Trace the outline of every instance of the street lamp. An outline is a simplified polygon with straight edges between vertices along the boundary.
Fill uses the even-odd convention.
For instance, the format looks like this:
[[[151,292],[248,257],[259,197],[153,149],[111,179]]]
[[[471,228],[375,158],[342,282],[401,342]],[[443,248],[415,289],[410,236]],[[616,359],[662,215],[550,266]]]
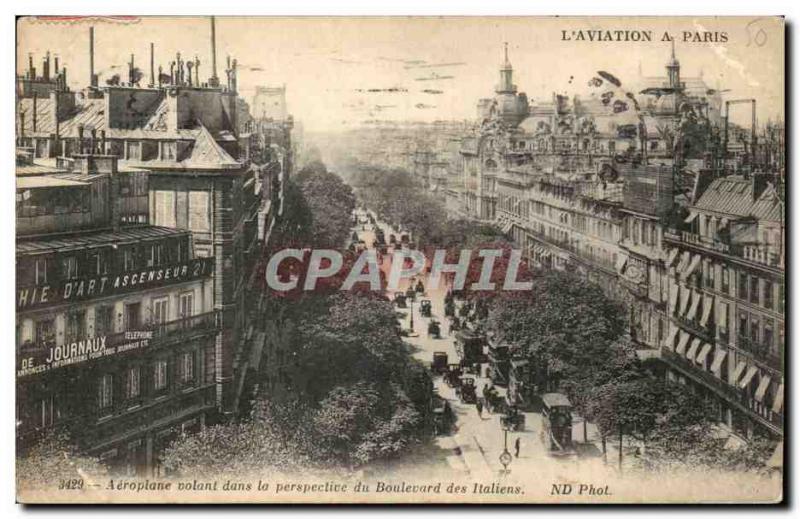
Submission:
[[[503,469],[500,471],[500,475],[506,476],[511,472],[508,466],[511,462],[513,458],[509,451],[507,442],[509,429],[509,424],[501,421],[501,425],[504,433],[504,449],[499,458],[500,463],[503,465]]]
[[[409,328],[411,332],[414,332],[414,326],[413,309],[414,301],[412,298],[410,301],[410,317]]]

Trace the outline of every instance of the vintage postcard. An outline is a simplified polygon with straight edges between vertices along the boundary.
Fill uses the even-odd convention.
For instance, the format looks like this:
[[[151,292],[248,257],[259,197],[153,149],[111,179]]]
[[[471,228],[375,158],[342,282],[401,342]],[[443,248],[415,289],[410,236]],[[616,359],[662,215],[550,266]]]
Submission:
[[[779,17],[279,17],[28,16],[17,20],[16,102],[16,483],[20,503],[752,503],[775,504],[784,500],[785,203],[784,20]]]

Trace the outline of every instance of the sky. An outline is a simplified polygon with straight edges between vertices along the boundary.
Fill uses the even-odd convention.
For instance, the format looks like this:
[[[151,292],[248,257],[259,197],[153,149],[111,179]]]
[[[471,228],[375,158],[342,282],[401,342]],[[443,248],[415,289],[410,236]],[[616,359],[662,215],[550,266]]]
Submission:
[[[665,32],[676,39],[675,48],[683,76],[701,76],[711,88],[725,88],[724,99],[757,98],[758,122],[784,118],[784,37],[782,21],[774,18],[714,17],[632,18],[604,17],[431,17],[427,18],[265,17],[216,17],[218,75],[223,81],[226,56],[238,58],[240,95],[250,102],[257,85],[286,86],[289,111],[310,132],[343,130],[368,119],[433,121],[475,119],[477,99],[493,96],[503,58],[503,44],[507,41],[516,85],[533,101],[551,98],[553,92],[589,96],[593,91],[586,83],[600,70],[608,71],[633,88],[639,76],[663,76],[672,44],[662,40]],[[17,33],[17,73],[24,73],[31,52],[38,70],[47,49],[68,68],[68,81],[73,90],[87,86],[89,77],[88,26],[95,26],[95,70],[102,83],[116,72],[125,78],[131,53],[148,79],[150,43],[155,45],[156,70],[160,64],[167,70],[177,51],[185,58],[200,58],[200,78],[211,76],[210,19],[198,17],[145,17],[122,21],[96,20],[60,21],[20,18]],[[587,38],[591,31],[649,31],[652,41],[579,42],[578,30]],[[684,41],[685,34],[707,31],[718,41]],[[748,122],[749,115],[741,105],[731,117],[734,122]],[[393,88],[398,92],[369,92],[365,90]],[[422,81],[418,79],[435,75],[440,78]],[[719,41],[723,32],[728,42]],[[425,93],[425,89],[443,93]]]

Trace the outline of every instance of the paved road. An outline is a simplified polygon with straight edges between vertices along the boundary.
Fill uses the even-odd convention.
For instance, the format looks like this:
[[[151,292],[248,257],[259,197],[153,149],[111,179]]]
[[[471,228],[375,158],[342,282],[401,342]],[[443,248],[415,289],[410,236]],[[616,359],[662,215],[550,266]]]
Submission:
[[[514,443],[519,438],[521,446],[519,457],[514,457],[508,467],[512,473],[530,475],[547,475],[557,481],[571,481],[576,474],[576,464],[594,465],[601,470],[606,470],[600,458],[589,459],[583,458],[558,459],[548,455],[541,437],[542,423],[540,413],[526,412],[526,429],[519,432],[509,432],[506,439],[500,423],[500,414],[490,414],[485,409],[480,417],[474,404],[464,404],[459,401],[453,389],[444,384],[442,377],[435,377],[434,384],[440,395],[448,400],[456,417],[456,425],[450,435],[436,437],[435,444],[442,449],[450,449],[454,454],[447,456],[447,465],[455,471],[468,473],[473,477],[484,479],[497,476],[503,468],[499,459],[506,446],[511,454],[515,454]],[[434,291],[427,287],[426,293],[413,304],[415,334],[404,339],[412,348],[413,356],[425,363],[431,363],[433,352],[446,352],[449,362],[458,362],[454,338],[449,329],[449,323],[444,314],[444,299],[447,289],[443,286]],[[428,318],[419,314],[419,299],[429,299],[432,303],[432,317],[442,322],[442,339],[427,337]],[[355,230],[368,247],[372,246],[375,235],[372,226],[357,226]],[[575,441],[583,441],[582,419],[574,420],[573,437]],[[402,314],[400,321],[404,328],[408,329],[410,324],[409,309],[397,309]],[[476,377],[478,396],[489,379],[482,377]],[[379,223],[386,236],[398,233],[385,224]],[[597,432],[593,425],[589,423],[589,439],[596,438]],[[401,282],[401,290],[407,289],[408,281]],[[389,264],[388,260],[381,267],[388,272]]]

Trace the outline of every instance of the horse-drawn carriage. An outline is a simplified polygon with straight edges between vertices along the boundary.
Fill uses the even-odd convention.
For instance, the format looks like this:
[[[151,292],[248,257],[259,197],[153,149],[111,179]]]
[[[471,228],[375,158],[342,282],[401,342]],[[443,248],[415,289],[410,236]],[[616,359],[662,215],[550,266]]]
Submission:
[[[394,302],[398,307],[399,308],[407,308],[406,295],[405,293],[401,292],[396,292],[394,296]]]
[[[431,317],[431,301],[427,299],[425,299],[420,301],[420,314],[424,317]]]
[[[505,398],[501,396],[497,389],[489,384],[487,384],[483,390],[483,395],[484,405],[487,411],[491,413],[499,412],[503,412],[507,409]]]
[[[453,422],[453,413],[448,401],[444,399],[437,394],[434,394],[432,400],[433,428],[434,435],[443,434],[449,432]]]
[[[447,370],[444,375],[444,380],[447,385],[452,388],[456,387],[460,384],[460,380],[463,374],[460,364],[449,364]]]
[[[525,415],[515,406],[507,408],[505,415],[501,417],[501,425],[503,429],[511,431],[520,431],[525,429]]]

